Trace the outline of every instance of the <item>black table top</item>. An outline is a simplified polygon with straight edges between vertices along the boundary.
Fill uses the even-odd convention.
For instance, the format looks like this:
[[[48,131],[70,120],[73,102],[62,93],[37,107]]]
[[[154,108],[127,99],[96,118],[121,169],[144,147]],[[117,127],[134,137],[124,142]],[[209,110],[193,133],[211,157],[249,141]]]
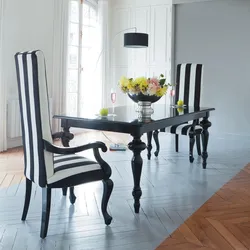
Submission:
[[[121,106],[115,107],[114,114],[115,112],[116,116],[101,117],[96,114],[88,114],[80,116],[71,116],[66,114],[62,114],[54,115],[54,118],[61,119],[62,126],[66,127],[76,127],[112,131],[117,132],[130,133],[135,129],[140,128],[140,133],[143,133],[162,128],[201,118],[209,115],[209,112],[215,110],[214,108],[202,107],[184,107],[182,111],[174,107],[170,107],[164,104],[154,104],[153,106],[154,112],[151,117],[151,120],[143,121],[138,120],[138,114],[136,111],[136,106]],[[112,109],[109,109],[109,113],[112,113]]]

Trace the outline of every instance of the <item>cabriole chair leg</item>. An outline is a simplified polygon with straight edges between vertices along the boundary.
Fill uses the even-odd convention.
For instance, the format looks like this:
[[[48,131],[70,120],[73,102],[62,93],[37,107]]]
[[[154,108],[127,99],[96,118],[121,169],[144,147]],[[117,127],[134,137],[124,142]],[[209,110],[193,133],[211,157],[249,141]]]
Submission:
[[[201,138],[200,140],[201,135],[199,134],[196,135],[196,140],[197,152],[200,157],[201,155]]]
[[[151,158],[152,143],[152,138],[153,132],[151,131],[147,133],[147,142],[148,142],[147,146],[148,154],[147,155],[149,161]]]
[[[24,220],[22,221],[26,220],[26,218],[28,211],[30,203],[30,200],[32,188],[32,181],[30,181],[27,177],[26,180],[26,187],[25,200],[24,205],[23,212],[21,220]]]
[[[70,187],[70,194],[69,198],[72,205],[75,203],[76,199],[76,197],[74,193],[74,187]]]
[[[48,228],[49,222],[50,211],[51,203],[51,188],[42,188],[42,216],[41,225],[40,236],[43,240],[47,235]]]
[[[189,159],[190,163],[193,163],[194,159],[193,154],[193,149],[195,142],[195,136],[192,131],[191,133],[190,131],[189,136]]]
[[[153,134],[153,136],[156,146],[156,151],[154,153],[155,156],[157,157],[159,154],[160,149],[159,138],[158,136],[159,132],[158,130],[155,130]]]
[[[177,153],[179,150],[179,135],[177,134],[175,134],[175,149]]]
[[[110,179],[106,180],[103,180],[103,194],[101,208],[104,219],[106,225],[109,225],[111,223],[112,219],[112,217],[108,214],[107,209],[108,202],[113,189],[113,181]]]
[[[63,188],[62,189],[63,196],[66,196],[67,194],[67,187]]]

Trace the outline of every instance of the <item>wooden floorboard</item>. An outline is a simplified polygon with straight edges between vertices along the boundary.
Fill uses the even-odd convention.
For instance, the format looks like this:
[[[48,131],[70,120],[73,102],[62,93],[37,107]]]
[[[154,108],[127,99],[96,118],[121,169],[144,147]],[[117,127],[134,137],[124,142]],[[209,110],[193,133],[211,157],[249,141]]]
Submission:
[[[173,250],[182,249],[249,249],[250,247],[250,163],[239,173],[219,190],[199,209],[190,217],[164,241],[162,243],[157,249],[162,250],[169,249]]]
[[[9,186],[18,184],[22,181],[24,181],[23,168],[24,170],[23,157],[23,151],[22,147],[15,147],[17,148],[8,149],[8,151],[0,153],[0,188],[8,188]],[[86,145],[87,142],[100,141],[104,142],[108,147],[112,143],[122,143],[127,144],[129,141],[129,135],[118,133],[106,132],[98,131],[92,132],[94,131],[86,131],[88,132],[77,134]],[[61,145],[60,141],[55,140],[54,144]]]

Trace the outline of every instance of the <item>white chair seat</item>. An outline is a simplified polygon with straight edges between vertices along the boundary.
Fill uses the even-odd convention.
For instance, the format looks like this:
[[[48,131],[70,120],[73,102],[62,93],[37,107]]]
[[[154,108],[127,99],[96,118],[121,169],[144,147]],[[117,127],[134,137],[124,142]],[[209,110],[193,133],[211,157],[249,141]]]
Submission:
[[[47,183],[49,184],[54,183],[61,180],[78,174],[85,173],[97,170],[101,170],[101,169],[100,165],[96,162],[84,157],[78,155],[72,154],[68,154],[70,155],[54,155],[54,175],[49,178],[48,177]]]
[[[166,132],[173,133],[171,134],[176,134],[189,135],[190,129],[191,131],[192,123],[184,123],[186,124],[181,124],[169,127],[166,128]],[[203,129],[200,125],[196,125],[195,128],[195,132],[200,134],[201,133]]]

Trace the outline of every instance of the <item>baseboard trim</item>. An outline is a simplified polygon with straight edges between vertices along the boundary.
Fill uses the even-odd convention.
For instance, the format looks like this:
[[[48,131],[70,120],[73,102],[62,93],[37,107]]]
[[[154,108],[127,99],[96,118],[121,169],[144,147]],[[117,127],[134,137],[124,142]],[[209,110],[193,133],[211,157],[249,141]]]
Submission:
[[[22,146],[22,137],[18,137],[16,138],[7,138],[7,146],[8,150],[9,148],[13,148],[17,147]]]

